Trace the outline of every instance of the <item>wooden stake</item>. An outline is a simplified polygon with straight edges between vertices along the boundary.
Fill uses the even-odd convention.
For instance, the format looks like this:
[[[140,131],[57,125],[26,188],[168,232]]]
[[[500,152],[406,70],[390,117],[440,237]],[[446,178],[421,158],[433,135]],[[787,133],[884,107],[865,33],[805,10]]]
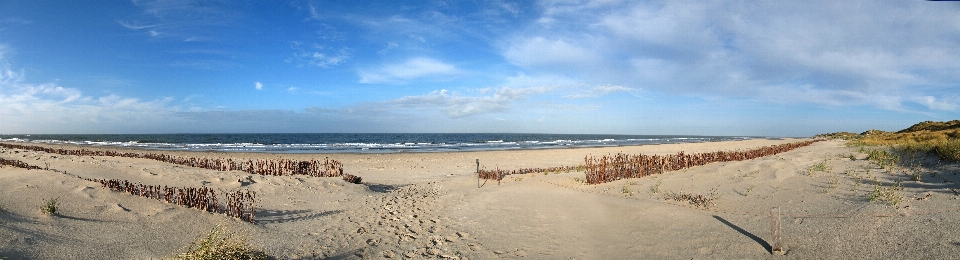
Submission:
[[[773,207],[770,211],[771,242],[771,253],[775,255],[785,255],[786,251],[784,250],[782,240],[780,211],[779,207]]]

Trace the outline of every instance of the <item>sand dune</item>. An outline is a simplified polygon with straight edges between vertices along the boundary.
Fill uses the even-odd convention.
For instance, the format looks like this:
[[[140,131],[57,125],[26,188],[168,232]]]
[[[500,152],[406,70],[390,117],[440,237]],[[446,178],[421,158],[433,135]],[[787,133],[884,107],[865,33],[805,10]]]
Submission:
[[[0,167],[0,257],[14,259],[146,259],[170,256],[219,223],[249,236],[249,241],[278,259],[353,258],[419,258],[488,259],[495,258],[572,259],[645,258],[692,259],[747,258],[954,258],[960,250],[960,201],[957,194],[959,166],[929,159],[915,169],[885,170],[866,160],[866,155],[840,141],[826,141],[773,156],[746,161],[718,163],[665,174],[594,185],[582,185],[583,172],[510,175],[500,183],[477,181],[475,160],[479,159],[483,167],[511,169],[582,164],[584,156],[617,153],[670,154],[682,151],[690,153],[754,148],[800,140],[750,140],[742,141],[601,148],[449,153],[312,155],[169,152],[164,153],[210,157],[320,159],[328,157],[342,161],[346,172],[363,177],[364,184],[351,184],[340,179],[299,176],[261,176],[238,171],[221,172],[132,158],[58,155],[14,149],[0,149],[0,157],[67,172]],[[253,223],[108,190],[77,177],[103,179],[121,179],[152,185],[213,188],[223,190],[246,189],[257,192],[259,210]],[[773,256],[770,251],[769,208],[780,207],[786,256]],[[903,189],[895,193],[904,199],[896,206],[870,199],[875,188],[887,189],[901,179]],[[671,199],[682,193],[715,196],[707,208]],[[38,208],[49,198],[59,198],[59,216],[43,216]],[[921,171],[922,181],[910,181],[904,171]]]

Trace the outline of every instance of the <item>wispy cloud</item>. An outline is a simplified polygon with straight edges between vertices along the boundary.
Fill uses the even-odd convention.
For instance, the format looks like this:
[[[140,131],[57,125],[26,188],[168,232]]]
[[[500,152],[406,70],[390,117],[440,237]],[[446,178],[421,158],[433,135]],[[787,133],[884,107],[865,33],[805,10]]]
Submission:
[[[347,48],[342,48],[338,50],[334,51],[329,50],[327,47],[319,44],[312,44],[308,47],[304,46],[308,44],[297,41],[291,42],[291,47],[294,51],[292,57],[285,59],[285,62],[294,64],[300,67],[311,67],[330,68],[342,64],[350,58],[349,52]]]
[[[17,17],[11,17],[0,20],[0,24],[12,24],[25,25],[29,25],[34,23],[34,21]]]
[[[255,82],[254,86],[256,90],[262,90],[263,88],[263,84],[261,82],[257,81],[258,82]]]
[[[131,22],[118,20],[117,22],[122,26],[128,29],[135,30],[139,30],[153,28],[158,27],[161,25],[157,24],[142,25],[135,22]]]
[[[397,43],[393,42],[387,42],[387,46],[382,49],[378,51],[378,54],[386,54],[386,53],[399,47],[399,46]]]
[[[326,53],[318,51],[310,52],[303,52],[295,53],[293,59],[289,59],[286,61],[295,63],[299,66],[309,66],[325,68],[329,68],[340,64],[347,60],[349,57],[345,50],[341,50],[333,53]]]
[[[225,70],[235,68],[240,68],[244,66],[239,63],[231,61],[220,60],[206,59],[196,59],[192,60],[174,61],[169,64],[170,66],[179,67],[189,68],[199,70]]]
[[[369,70],[360,70],[358,73],[360,77],[360,83],[404,83],[410,80],[417,79],[428,79],[439,80],[448,79],[462,73],[460,69],[453,65],[429,58],[419,57],[410,59],[402,63],[386,65],[382,67]]]
[[[631,88],[617,85],[597,85],[587,91],[567,96],[567,97],[576,99],[581,98],[593,98],[615,93],[630,93],[635,95],[640,89]]]
[[[165,38],[169,37],[180,40],[196,40],[203,36],[209,35],[218,28],[235,23],[241,17],[235,9],[230,7],[230,2],[184,0],[134,0],[133,4],[141,8],[142,13],[116,22],[127,29],[142,31],[154,38]]]

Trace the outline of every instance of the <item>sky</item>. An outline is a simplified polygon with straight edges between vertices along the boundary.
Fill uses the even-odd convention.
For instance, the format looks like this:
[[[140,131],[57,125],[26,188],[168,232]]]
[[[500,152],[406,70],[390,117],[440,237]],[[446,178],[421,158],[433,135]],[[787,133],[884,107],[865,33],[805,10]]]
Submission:
[[[836,131],[899,130],[918,122],[960,120],[960,3],[892,0],[844,1],[681,1],[557,0],[535,1],[248,1],[240,0],[88,1],[0,1],[0,134],[190,133],[554,133],[664,135],[805,136]]]

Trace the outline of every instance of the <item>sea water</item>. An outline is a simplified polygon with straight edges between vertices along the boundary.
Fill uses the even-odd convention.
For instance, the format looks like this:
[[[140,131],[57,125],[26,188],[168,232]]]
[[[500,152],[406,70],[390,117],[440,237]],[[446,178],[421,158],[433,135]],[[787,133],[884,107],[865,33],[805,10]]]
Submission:
[[[712,136],[656,135],[605,135],[583,134],[528,134],[506,133],[344,133],[277,133],[273,134],[80,134],[58,135],[0,135],[0,141],[11,142],[69,144],[96,146],[132,147],[155,150],[219,151],[228,152],[303,153],[376,153],[476,151],[598,147],[608,147],[655,144],[703,142],[755,139],[761,137]]]

